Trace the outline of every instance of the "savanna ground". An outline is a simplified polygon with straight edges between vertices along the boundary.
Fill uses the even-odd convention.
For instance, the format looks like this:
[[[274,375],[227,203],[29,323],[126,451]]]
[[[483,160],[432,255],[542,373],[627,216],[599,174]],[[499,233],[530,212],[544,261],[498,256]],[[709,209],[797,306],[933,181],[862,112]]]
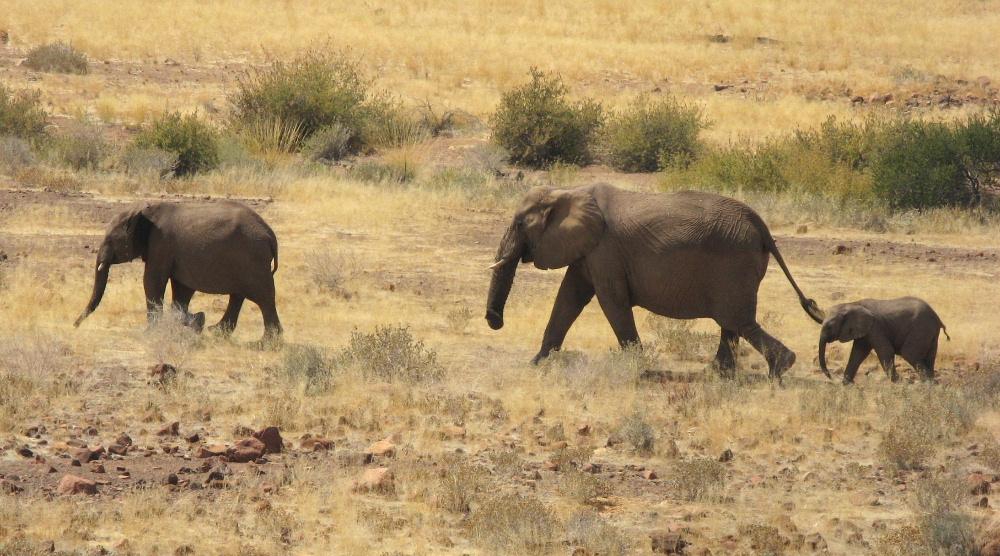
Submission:
[[[519,192],[533,183],[582,184],[598,179],[635,189],[655,189],[656,176],[617,174],[598,166],[467,181],[441,170],[476,166],[488,132],[472,123],[449,138],[432,139],[403,154],[416,165],[417,179],[402,187],[368,183],[342,168],[316,168],[290,156],[180,180],[48,169],[5,176],[0,200],[0,438],[0,552],[211,554],[649,553],[682,538],[694,554],[861,553],[885,554],[974,553],[982,523],[993,519],[989,489],[1000,469],[995,300],[1000,298],[997,221],[993,216],[961,211],[845,215],[825,200],[791,194],[746,196],[767,220],[796,279],[823,306],[853,298],[920,295],[941,313],[953,340],[940,344],[938,386],[917,385],[903,362],[904,384],[889,385],[871,358],[853,388],[827,383],[814,364],[818,328],[800,310],[791,289],[774,264],[761,287],[761,322],[799,355],[781,387],[765,381],[762,358],[744,349],[736,382],[721,381],[702,371],[717,347],[717,330],[707,321],[690,325],[636,314],[647,350],[621,353],[597,304],[588,307],[551,364],[531,366],[562,272],[520,268],[501,332],[490,331],[481,318],[493,253]],[[670,92],[704,105],[710,141],[754,140],[820,122],[829,114],[852,120],[872,109],[852,97],[893,94],[889,107],[947,119],[993,101],[988,78],[998,78],[998,6],[992,2],[940,2],[915,9],[908,3],[635,3],[626,9],[614,2],[422,3],[139,3],[91,2],[86,5],[0,2],[0,27],[12,37],[0,50],[0,79],[13,88],[39,88],[60,129],[95,121],[109,137],[124,138],[165,108],[223,116],[227,90],[240,70],[317,44],[353,48],[383,85],[408,101],[464,110],[483,121],[505,88],[522,81],[530,64],[560,72],[575,91],[614,105],[638,93]],[[263,327],[256,307],[247,304],[233,340],[193,335],[166,322],[146,333],[139,262],[114,267],[105,301],[78,330],[71,325],[89,296],[95,247],[112,215],[140,199],[206,197],[245,198],[272,224],[280,240],[281,267],[276,277],[286,345],[277,351],[252,348]],[[199,446],[230,445],[266,426],[279,426],[287,448],[257,465],[196,458]],[[29,71],[18,64],[28,46],[65,39],[92,58],[89,75],[70,76]],[[74,467],[70,456],[81,444],[111,446],[124,432],[134,443],[124,456]],[[392,491],[360,493],[351,488],[366,469],[381,466],[395,474]],[[96,496],[56,495],[56,484],[66,472],[99,480]],[[371,371],[385,352],[415,355],[404,373]],[[218,319],[226,299],[196,294],[192,307]],[[162,362],[180,371],[161,385],[148,370]],[[372,335],[381,326],[406,326],[413,339]],[[395,445],[394,454],[365,456],[383,438]],[[305,434],[333,441],[331,450],[314,450]],[[832,348],[832,368],[842,368],[848,350]],[[648,369],[668,372],[663,381],[639,378]],[[179,435],[157,434],[178,421]]]

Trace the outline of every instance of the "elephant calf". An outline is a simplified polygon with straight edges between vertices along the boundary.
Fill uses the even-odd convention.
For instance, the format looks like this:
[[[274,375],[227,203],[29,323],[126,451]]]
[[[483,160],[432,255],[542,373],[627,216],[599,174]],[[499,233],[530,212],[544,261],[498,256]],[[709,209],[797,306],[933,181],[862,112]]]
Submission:
[[[186,314],[185,323],[200,330],[205,315],[188,316],[188,306],[195,292],[229,295],[229,303],[222,320],[214,327],[226,335],[235,327],[244,300],[248,299],[260,306],[265,326],[265,340],[277,339],[282,331],[275,305],[274,273],[278,265],[278,248],[276,235],[260,215],[241,203],[226,201],[209,203],[155,203],[122,212],[113,219],[97,254],[95,277],[91,299],[75,323],[76,327],[97,308],[105,291],[111,266],[141,258],[145,264],[143,280],[149,322],[161,310],[167,282],[171,284],[173,303]]]
[[[865,299],[833,306],[822,325],[819,342],[819,361],[821,369],[828,378],[832,378],[826,364],[825,352],[827,343],[834,341],[845,342],[854,341],[844,373],[843,384],[851,384],[861,364],[874,349],[882,368],[893,382],[899,381],[895,368],[895,356],[899,354],[926,380],[932,381],[940,331],[947,332],[944,324],[934,310],[923,300],[912,296],[888,300]]]

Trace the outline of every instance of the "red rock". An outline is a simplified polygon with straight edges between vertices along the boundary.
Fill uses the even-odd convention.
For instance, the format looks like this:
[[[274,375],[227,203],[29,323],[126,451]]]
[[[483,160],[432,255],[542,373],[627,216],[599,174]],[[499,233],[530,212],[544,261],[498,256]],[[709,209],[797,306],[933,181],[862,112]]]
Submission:
[[[128,450],[127,446],[122,445],[115,443],[117,444],[112,444],[108,446],[107,451],[112,454],[123,456],[127,454]]]
[[[217,445],[205,446],[203,445],[198,447],[195,453],[195,458],[207,458],[224,455],[228,451],[225,445]]]
[[[179,422],[172,422],[164,427],[156,433],[159,436],[177,436],[179,433]]]
[[[379,467],[365,470],[361,477],[355,481],[351,491],[357,493],[367,493],[390,494],[395,492],[394,476],[391,470],[385,467]]]
[[[226,452],[227,457],[230,461],[238,463],[244,463],[256,460],[264,455],[266,448],[265,444],[256,438],[250,437],[242,440],[238,442]]]
[[[28,446],[24,445],[17,449],[17,453],[21,456],[26,458],[30,458],[34,455],[31,449]]]
[[[99,464],[97,464],[91,468],[92,472],[98,474],[102,474],[106,472],[105,467],[101,464],[97,463]]]
[[[185,439],[186,441],[190,443],[195,443],[199,441],[201,436],[197,433],[192,433],[194,434],[188,435]]]
[[[265,453],[269,454],[280,453],[284,450],[284,444],[278,428],[273,426],[264,428],[260,431],[254,433],[253,437],[261,441],[265,446]]]
[[[314,452],[331,450],[334,446],[333,441],[320,437],[308,437],[310,438],[303,439],[300,444],[301,449]]]
[[[577,428],[577,434],[581,436],[589,436],[591,432],[591,428],[589,424],[585,423],[581,423]]]
[[[658,478],[658,476],[654,470],[649,469],[642,472],[642,477],[647,480],[653,480]]]
[[[98,459],[98,454],[96,454],[91,450],[87,448],[81,448],[72,452],[71,456],[74,461],[81,463],[87,463],[94,460]]]
[[[122,433],[116,440],[116,444],[127,447],[133,445],[133,440],[128,434]]]
[[[389,438],[387,438],[374,443],[366,450],[366,454],[378,457],[393,457],[396,451],[396,447]]]
[[[83,494],[92,495],[97,494],[97,485],[95,482],[78,476],[67,474],[62,477],[57,487],[57,493],[63,495]]]

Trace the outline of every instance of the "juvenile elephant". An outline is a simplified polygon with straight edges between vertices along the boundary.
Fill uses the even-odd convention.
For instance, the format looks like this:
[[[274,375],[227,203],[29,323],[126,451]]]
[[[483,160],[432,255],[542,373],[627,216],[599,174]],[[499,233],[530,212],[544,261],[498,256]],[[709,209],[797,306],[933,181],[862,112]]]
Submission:
[[[150,323],[162,308],[166,285],[170,280],[174,304],[186,314],[194,292],[230,295],[228,306],[221,320],[214,328],[226,336],[234,329],[244,300],[248,299],[260,306],[265,326],[265,340],[273,340],[280,336],[282,329],[275,306],[275,290],[273,276],[278,266],[278,248],[275,233],[256,212],[238,202],[225,201],[208,203],[155,203],[122,212],[114,218],[98,251],[92,295],[84,311],[75,322],[76,327],[97,308],[105,291],[111,265],[141,258],[145,263],[143,282]]]
[[[498,248],[488,296],[486,318],[492,329],[502,329],[504,307],[510,291],[518,262],[532,262],[539,270],[567,267],[535,363],[560,348],[572,323],[595,295],[621,346],[639,341],[631,307],[640,306],[662,316],[682,319],[713,318],[722,329],[715,364],[723,373],[735,369],[735,347],[742,337],[766,358],[770,377],[779,377],[795,362],[795,354],[761,328],[756,319],[758,289],[772,253],[789,280],[808,316],[821,323],[824,314],[798,287],[783,260],[766,225],[752,209],[739,201],[709,193],[688,191],[666,194],[628,192],[603,183],[575,189],[534,188],[526,194]]]
[[[855,302],[836,305],[830,308],[828,316],[822,325],[819,342],[819,361],[821,369],[828,378],[832,378],[827,367],[825,354],[827,342],[836,341],[853,343],[843,379],[844,384],[852,383],[861,364],[874,349],[883,369],[892,382],[899,380],[895,368],[895,355],[899,354],[926,380],[933,380],[939,335],[942,330],[948,336],[945,326],[934,310],[923,300],[911,296],[888,300],[863,299]]]

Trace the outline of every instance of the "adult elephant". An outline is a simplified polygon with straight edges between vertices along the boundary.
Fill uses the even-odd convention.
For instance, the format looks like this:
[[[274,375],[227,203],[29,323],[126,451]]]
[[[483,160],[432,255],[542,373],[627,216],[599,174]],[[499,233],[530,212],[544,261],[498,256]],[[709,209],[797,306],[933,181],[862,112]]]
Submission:
[[[276,310],[273,274],[278,267],[278,248],[276,235],[262,217],[245,205],[230,201],[206,203],[154,203],[122,212],[113,219],[97,254],[95,277],[91,299],[75,323],[76,327],[99,306],[107,285],[110,266],[140,258],[146,263],[143,279],[148,319],[151,323],[162,307],[167,281],[171,283],[173,303],[186,314],[192,297],[196,291],[213,294],[228,294],[230,298],[225,314],[215,328],[224,335],[231,333],[235,326],[244,300],[248,299],[260,306],[265,326],[265,341],[280,337],[282,329]]]
[[[766,358],[770,377],[779,377],[795,362],[795,354],[761,328],[756,319],[758,290],[772,253],[786,275],[807,314],[819,324],[824,316],[814,301],[805,296],[792,277],[766,225],[755,211],[739,201],[710,193],[691,191],[663,194],[628,192],[603,183],[574,189],[534,188],[526,194],[499,245],[488,296],[486,318],[493,330],[503,328],[503,314],[518,262],[533,262],[538,269],[567,268],[537,355],[533,359],[534,364],[561,347],[569,328],[595,294],[621,346],[639,341],[632,310],[636,305],[663,316],[682,319],[713,318],[722,329],[715,364],[723,373],[735,369],[735,347],[742,337]]]

